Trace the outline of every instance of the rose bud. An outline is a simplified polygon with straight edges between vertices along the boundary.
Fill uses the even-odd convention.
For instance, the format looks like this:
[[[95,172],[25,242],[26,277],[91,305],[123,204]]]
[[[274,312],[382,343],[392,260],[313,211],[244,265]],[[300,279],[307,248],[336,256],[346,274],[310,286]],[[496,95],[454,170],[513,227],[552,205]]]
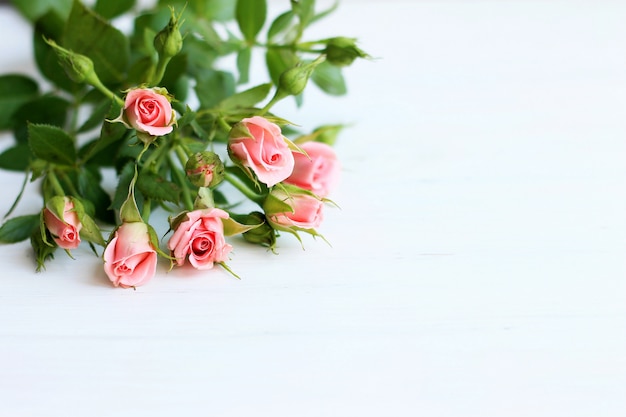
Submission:
[[[282,98],[291,95],[298,95],[303,92],[315,68],[327,58],[323,55],[313,61],[305,64],[299,63],[294,67],[287,70],[280,75],[276,96],[278,98]]]
[[[336,66],[349,66],[357,58],[366,58],[370,56],[355,45],[355,39],[343,37],[336,37],[327,41],[325,52],[328,62]]]
[[[267,222],[264,214],[255,210],[247,215],[243,222],[245,224],[257,224],[262,223],[261,225],[254,228],[243,233],[244,239],[250,243],[259,244],[270,248],[274,248],[276,243],[276,232]]]
[[[271,226],[278,229],[307,230],[319,227],[323,219],[323,201],[310,193],[304,192],[300,192],[293,190],[288,195],[285,191],[278,189],[273,189],[264,204],[264,210]]]
[[[175,115],[172,109],[169,95],[165,88],[140,88],[132,89],[127,93],[122,111],[119,117],[111,121],[114,122],[120,122],[128,127],[136,130],[138,138],[145,143],[151,143],[158,136],[162,136],[170,133],[173,129],[173,125],[175,122]]]
[[[259,116],[244,119],[232,128],[229,136],[228,151],[232,160],[245,168],[253,171],[259,181],[270,187],[282,181],[292,173],[294,165],[293,155],[287,143],[282,135],[280,127],[264,118]]]
[[[74,249],[79,246],[81,241],[80,236],[80,232],[82,225],[75,210],[74,202],[67,197],[63,197],[64,203],[62,216],[60,218],[61,213],[55,214],[49,203],[43,210],[43,214],[44,222],[52,237],[55,243],[60,247],[67,250]]]
[[[46,39],[45,41],[53,48],[61,65],[65,71],[67,76],[73,81],[77,83],[81,83],[85,82],[95,86],[97,85],[101,85],[101,83],[95,72],[93,61],[87,56],[73,52],[62,47],[52,40]]]
[[[207,151],[196,153],[189,158],[185,166],[185,169],[187,176],[191,183],[199,187],[214,187],[220,183],[224,178],[224,166],[218,155],[213,152]]]
[[[166,58],[171,58],[178,54],[182,48],[183,44],[183,40],[180,31],[180,22],[178,17],[174,15],[174,10],[171,8],[171,16],[168,24],[154,37],[154,47],[159,55]]]
[[[177,265],[182,266],[187,258],[194,268],[202,270],[211,269],[214,264],[226,261],[228,253],[232,250],[232,246],[225,242],[222,219],[226,219],[230,216],[224,210],[214,208],[189,211],[183,216],[178,216],[176,221],[171,225],[174,232],[169,241],[168,246]]]
[[[107,245],[103,255],[105,272],[113,284],[124,288],[135,287],[145,284],[155,275],[157,262],[157,253],[151,241],[148,225],[142,222],[122,223],[114,233],[114,236]]]
[[[299,145],[306,153],[306,155],[294,152],[294,157],[295,163],[293,172],[284,182],[295,185],[299,187],[310,191],[321,197],[326,197],[332,188],[337,182],[339,175],[339,162],[333,148],[324,143],[312,141]]]

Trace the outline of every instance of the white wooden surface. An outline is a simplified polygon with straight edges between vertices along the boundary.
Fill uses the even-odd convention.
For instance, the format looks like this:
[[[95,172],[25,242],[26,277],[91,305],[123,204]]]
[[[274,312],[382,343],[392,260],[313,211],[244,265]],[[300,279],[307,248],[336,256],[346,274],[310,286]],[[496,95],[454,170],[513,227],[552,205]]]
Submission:
[[[322,230],[333,247],[305,238],[305,252],[289,236],[281,241],[279,256],[238,244],[231,265],[243,278],[240,282],[223,273],[164,272],[138,291],[114,289],[108,284],[98,259],[82,249],[74,261],[60,253],[45,273],[36,274],[27,243],[0,247],[0,416],[323,416],[552,417],[623,416],[626,412],[626,119],[626,3],[605,1],[430,1],[345,2],[331,19],[315,28],[320,35],[354,34],[377,61],[362,62],[347,71],[350,96],[334,100],[309,91],[303,111],[284,110],[283,114],[309,128],[325,122],[353,122],[337,146],[344,165],[341,188],[332,196],[342,208],[329,210]],[[33,71],[28,28],[8,8],[0,8],[0,71]],[[23,177],[3,172],[0,176],[2,214],[9,207]],[[24,214],[39,210],[37,191],[31,187],[17,210]],[[2,135],[0,146],[9,146],[10,136]]]

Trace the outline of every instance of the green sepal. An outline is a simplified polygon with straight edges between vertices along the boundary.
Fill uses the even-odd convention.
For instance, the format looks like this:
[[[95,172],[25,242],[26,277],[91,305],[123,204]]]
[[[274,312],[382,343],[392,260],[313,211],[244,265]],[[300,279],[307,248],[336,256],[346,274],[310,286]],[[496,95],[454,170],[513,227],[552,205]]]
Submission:
[[[232,126],[229,136],[231,138],[248,138],[255,139],[254,137],[244,123],[236,123],[236,124]]]
[[[168,217],[168,221],[170,226],[170,230],[176,230],[179,226],[182,223],[187,220],[188,220],[188,216],[186,215],[190,212],[188,211],[184,211],[174,216],[172,216]]]
[[[45,234],[47,230],[43,226],[43,234],[38,230],[34,230],[30,236],[30,240],[37,262],[37,266],[36,271],[40,273],[42,269],[45,269],[45,262],[49,260],[54,258],[54,252],[59,248],[55,245],[50,245],[45,239]]]
[[[70,198],[74,205],[74,209],[80,222],[82,225],[80,232],[80,236],[88,242],[97,244],[104,247],[105,243],[100,229],[90,215],[88,215],[82,202],[78,198],[70,197]]]
[[[137,166],[135,164],[134,174],[129,185],[128,191],[128,195],[126,199],[122,204],[120,211],[120,218],[123,223],[142,222],[143,220],[140,213],[136,202],[135,195],[135,184],[137,180],[138,174]]]
[[[303,149],[294,142],[284,136],[283,135],[283,139],[286,143],[289,149],[293,152],[299,153],[308,156],[308,155],[304,149]]]
[[[231,236],[244,233],[248,231],[256,228],[262,225],[263,223],[248,225],[240,223],[235,220],[231,217],[225,219],[221,219],[224,227],[224,236]]]
[[[229,273],[233,276],[238,279],[242,279],[224,262],[218,262],[219,265],[223,268]]]
[[[193,209],[207,209],[214,208],[215,205],[211,189],[208,187],[199,187],[196,199],[195,198]]]
[[[46,204],[46,208],[60,220],[63,221],[64,217],[65,209],[65,196],[55,196],[47,200]],[[63,223],[67,224],[66,222]]]
[[[171,256],[160,249],[159,240],[158,236],[155,230],[151,225],[146,223],[147,228],[149,237],[150,243],[159,256],[163,257],[169,260],[176,259],[171,257]]]
[[[267,216],[278,213],[282,213],[287,212],[293,213],[294,211],[292,205],[285,201],[275,196],[274,194],[270,193],[266,198],[263,204],[263,209]]]

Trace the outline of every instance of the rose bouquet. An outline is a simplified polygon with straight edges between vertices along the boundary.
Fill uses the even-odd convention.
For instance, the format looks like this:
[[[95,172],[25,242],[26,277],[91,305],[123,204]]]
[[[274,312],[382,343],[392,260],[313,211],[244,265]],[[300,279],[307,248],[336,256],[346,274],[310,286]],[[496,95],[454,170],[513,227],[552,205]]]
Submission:
[[[309,80],[330,95],[344,94],[346,90],[341,68],[366,55],[351,38],[340,37],[306,40],[305,29],[334,10],[315,11],[315,0],[291,0],[289,9],[269,21],[266,0],[159,0],[155,6],[141,10],[134,0],[97,0],[92,8],[76,0],[13,0],[14,5],[32,24],[35,61],[42,77],[35,79],[22,74],[0,74],[0,129],[13,131],[15,142],[0,154],[0,168],[26,173],[23,187],[0,229],[0,242],[11,243],[30,239],[40,271],[60,247],[69,254],[83,242],[102,258],[104,271],[114,285],[126,288],[144,284],[155,275],[159,256],[169,260],[172,268],[188,264],[197,269],[210,269],[216,264],[235,274],[226,263],[232,248],[229,236],[242,235],[245,241],[274,249],[280,233],[317,235],[329,192],[337,179],[339,163],[332,146],[342,125],[325,125],[306,133],[271,111],[275,103],[290,97],[300,107]],[[43,201],[40,212],[16,216],[12,215],[29,182],[40,189]],[[253,49],[265,55],[267,82],[249,87],[254,62]],[[155,209],[169,212],[169,231],[160,238],[151,223]],[[132,22],[132,28],[124,33],[113,24],[124,18]],[[103,180],[108,172],[113,174],[117,185],[107,190]],[[223,68],[225,62],[233,62],[231,71]]]

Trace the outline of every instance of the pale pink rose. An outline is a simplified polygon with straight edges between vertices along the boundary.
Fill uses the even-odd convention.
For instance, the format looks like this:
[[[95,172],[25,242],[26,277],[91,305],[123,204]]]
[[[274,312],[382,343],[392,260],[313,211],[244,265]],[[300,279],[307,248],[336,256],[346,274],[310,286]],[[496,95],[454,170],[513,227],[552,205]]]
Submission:
[[[179,224],[168,242],[168,247],[179,266],[184,265],[186,258],[194,268],[202,270],[212,268],[214,263],[226,261],[228,253],[232,250],[232,246],[225,242],[223,224],[221,219],[225,219],[229,217],[228,213],[218,208],[211,208],[191,211],[186,214],[186,219]]]
[[[271,222],[279,226],[288,228],[295,227],[306,229],[314,229],[320,226],[323,219],[323,202],[313,196],[305,194],[293,193],[289,197],[282,192],[273,192],[274,196],[284,201],[292,207],[293,212],[288,211],[280,213],[269,213],[268,217]]]
[[[115,232],[113,239],[109,242],[104,252],[104,269],[107,275],[114,285],[125,288],[143,285],[155,275],[157,262],[157,254],[150,241],[148,226],[142,222],[133,222],[122,224]]]
[[[308,154],[294,153],[295,164],[293,173],[284,181],[310,191],[321,197],[326,197],[337,182],[339,177],[339,172],[340,166],[336,154],[331,146],[324,143],[323,142],[306,142],[300,146]]]
[[[270,187],[284,180],[293,172],[294,160],[292,153],[283,137],[279,126],[260,116],[255,116],[250,118],[243,119],[240,123],[247,128],[252,137],[238,137],[236,128],[232,130],[228,145],[231,157],[239,161],[242,165],[251,169],[256,175],[259,181]]]
[[[159,92],[160,89],[137,88],[129,91],[125,97],[124,112],[126,120],[131,127],[142,133],[145,133],[151,136],[162,136],[170,133],[173,129],[172,125],[174,121],[174,117],[171,105],[167,97]]]
[[[75,249],[81,242],[79,231],[83,228],[74,209],[74,204],[69,198],[65,197],[65,205],[62,219],[59,218],[47,208],[43,208],[44,223],[51,234],[55,243],[60,247],[64,249]]]

